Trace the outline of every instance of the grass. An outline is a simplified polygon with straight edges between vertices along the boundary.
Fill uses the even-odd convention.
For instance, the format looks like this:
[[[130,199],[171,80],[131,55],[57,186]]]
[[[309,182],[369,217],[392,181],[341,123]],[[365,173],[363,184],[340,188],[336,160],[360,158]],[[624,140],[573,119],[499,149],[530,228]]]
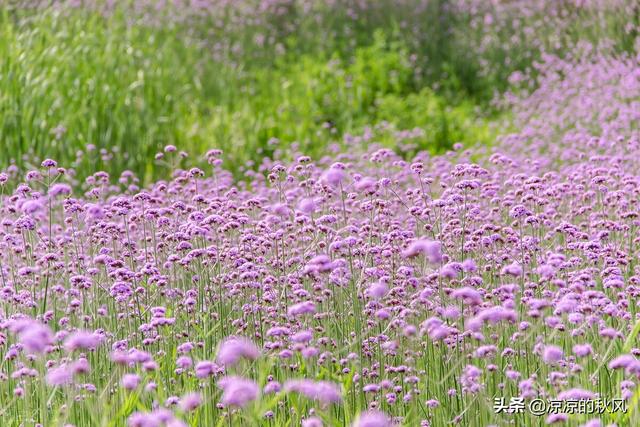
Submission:
[[[80,173],[103,169],[116,172],[129,169],[150,180],[160,172],[148,160],[165,145],[172,144],[195,155],[212,148],[223,148],[230,168],[236,171],[249,160],[256,161],[272,153],[274,137],[286,144],[296,141],[311,155],[320,155],[328,144],[341,140],[345,133],[359,133],[364,127],[384,121],[399,129],[424,128],[424,134],[417,146],[438,152],[458,141],[471,142],[484,138],[484,121],[474,108],[474,102],[437,94],[418,79],[406,45],[390,28],[377,30],[371,43],[354,46],[348,53],[330,43],[313,51],[296,38],[286,35],[287,52],[269,59],[259,58],[259,51],[245,52],[245,62],[216,57],[179,23],[155,26],[131,23],[123,7],[106,16],[87,10],[47,10],[31,12],[4,7],[0,13],[0,55],[5,59],[0,67],[0,137],[4,150],[3,163],[26,164],[48,156],[75,166]],[[87,145],[97,148],[86,154]]]
[[[197,157],[213,147],[225,150],[225,164],[237,175],[275,150],[274,140],[282,151],[295,141],[306,153],[318,158],[330,144],[341,143],[344,135],[361,133],[365,127],[382,125],[395,130],[423,129],[420,137],[412,139],[413,148],[440,152],[458,142],[489,145],[495,136],[489,125],[500,113],[489,101],[508,86],[507,77],[516,69],[535,75],[534,64],[541,50],[561,52],[579,40],[612,39],[617,50],[633,50],[633,35],[621,23],[638,19],[615,11],[594,18],[591,12],[559,3],[555,15],[574,17],[563,38],[554,34],[553,22],[535,15],[527,18],[537,26],[532,34],[524,25],[498,25],[487,43],[480,42],[488,33],[484,27],[472,29],[473,17],[453,12],[450,1],[432,1],[422,10],[412,3],[384,1],[367,4],[354,19],[343,6],[314,1],[306,12],[295,2],[286,3],[286,12],[268,9],[247,16],[232,7],[198,15],[189,8],[146,14],[121,1],[113,10],[96,1],[97,7],[32,9],[0,5],[0,115],[1,167],[13,163],[28,167],[47,156],[72,165],[82,177],[100,168],[115,173],[131,169],[147,182],[165,173],[149,160],[168,143]],[[383,143],[395,148],[395,138],[380,137]]]

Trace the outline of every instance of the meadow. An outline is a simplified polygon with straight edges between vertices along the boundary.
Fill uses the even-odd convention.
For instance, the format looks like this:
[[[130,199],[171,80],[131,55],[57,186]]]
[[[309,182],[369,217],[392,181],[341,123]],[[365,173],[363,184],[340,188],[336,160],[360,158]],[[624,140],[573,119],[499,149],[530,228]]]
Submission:
[[[382,427],[403,426],[633,426],[639,424],[640,338],[638,245],[640,241],[640,7],[633,1],[326,0],[22,1],[0,3],[0,398],[1,426],[114,426],[145,427],[222,426]]]

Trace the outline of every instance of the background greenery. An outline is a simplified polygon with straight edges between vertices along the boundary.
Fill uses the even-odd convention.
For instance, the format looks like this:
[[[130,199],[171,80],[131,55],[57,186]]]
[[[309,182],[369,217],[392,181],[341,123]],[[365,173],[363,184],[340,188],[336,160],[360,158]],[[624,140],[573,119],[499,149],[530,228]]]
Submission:
[[[273,152],[275,137],[285,147],[296,140],[309,155],[320,155],[331,142],[342,143],[344,133],[359,133],[366,127],[386,122],[388,130],[422,128],[412,139],[416,149],[440,151],[459,141],[467,144],[490,142],[494,135],[488,123],[501,113],[489,103],[494,95],[507,87],[507,78],[514,70],[527,70],[544,48],[562,49],[562,45],[580,37],[600,38],[603,32],[619,40],[623,50],[628,35],[620,32],[616,15],[604,17],[597,28],[573,25],[559,42],[554,37],[540,38],[546,29],[537,29],[534,49],[528,35],[507,24],[493,31],[495,40],[485,44],[482,28],[474,28],[471,16],[452,12],[452,1],[427,1],[425,7],[416,8],[417,2],[383,0],[361,11],[355,19],[349,2],[282,2],[278,10],[261,10],[252,15],[227,10],[199,13],[189,10],[147,10],[122,1],[114,8],[98,2],[85,7],[31,7],[11,2],[0,5],[0,65],[0,165],[34,163],[44,157],[52,157],[66,165],[72,165],[81,173],[104,169],[115,172],[131,169],[148,180],[161,173],[151,159],[167,143],[196,156],[211,148],[223,148],[227,167],[237,172],[250,161],[257,161]],[[393,147],[397,138],[381,136],[382,142]],[[578,18],[585,12],[564,7]]]

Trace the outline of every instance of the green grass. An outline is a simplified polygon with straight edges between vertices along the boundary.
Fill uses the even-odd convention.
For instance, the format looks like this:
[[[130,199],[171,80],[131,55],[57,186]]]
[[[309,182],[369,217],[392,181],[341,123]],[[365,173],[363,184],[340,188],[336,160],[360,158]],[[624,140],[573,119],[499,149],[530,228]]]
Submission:
[[[468,16],[452,13],[449,1],[436,0],[417,13],[415,4],[382,0],[371,3],[353,20],[342,5],[313,2],[313,12],[304,12],[296,1],[289,4],[284,16],[268,11],[259,13],[261,22],[237,25],[226,9],[217,14],[175,20],[167,18],[175,11],[155,12],[155,20],[140,19],[124,1],[110,13],[102,14],[89,8],[29,10],[5,4],[0,6],[0,139],[0,168],[12,162],[24,166],[49,156],[85,175],[101,169],[116,173],[129,168],[148,181],[163,174],[150,159],[168,143],[197,156],[214,147],[225,150],[225,165],[240,176],[243,165],[273,153],[272,137],[280,140],[282,149],[296,141],[306,154],[321,156],[329,145],[342,140],[344,135],[362,132],[365,127],[387,124],[386,129],[424,129],[421,137],[411,139],[415,148],[441,152],[456,142],[489,144],[495,136],[489,125],[501,113],[489,103],[493,96],[508,87],[507,77],[514,70],[530,70],[542,46],[553,51],[554,29],[541,17],[529,17],[530,22],[541,24],[534,34],[525,35],[521,28],[501,27],[482,55],[473,49],[482,39],[482,30],[470,30]],[[620,50],[632,50],[631,35],[618,24],[632,18],[612,14],[596,18],[564,4],[568,15],[577,18],[558,42],[558,50],[568,49],[576,40],[612,38]],[[397,148],[393,132],[379,137],[385,145]],[[98,149],[77,157],[90,144]],[[257,37],[269,40],[262,47],[255,43]]]
[[[271,153],[270,139],[276,138],[286,143],[299,142],[303,150],[312,155],[321,155],[328,144],[341,140],[343,133],[359,133],[364,127],[385,121],[399,129],[424,128],[426,132],[417,142],[420,148],[439,151],[457,141],[472,142],[483,138],[484,124],[469,101],[453,102],[420,84],[405,44],[389,33],[378,30],[370,45],[356,46],[348,56],[338,50],[304,53],[295,48],[296,39],[288,37],[289,52],[269,59],[235,63],[230,60],[218,60],[178,24],[157,26],[129,25],[126,15],[121,8],[108,18],[89,11],[65,11],[16,12],[5,8],[0,16],[0,56],[4,58],[0,66],[0,139],[3,145],[2,165],[14,160],[19,164],[47,157],[54,157],[63,164],[73,164],[81,173],[103,168],[113,172],[131,169],[148,179],[158,174],[150,158],[167,143],[197,156],[212,148],[223,148],[228,166],[236,170],[248,160],[258,160]],[[90,143],[98,149],[76,161],[77,152],[85,147]],[[99,150],[117,151],[105,161]],[[256,52],[248,52],[247,57],[257,58]],[[61,135],[55,132],[63,127],[66,131]]]

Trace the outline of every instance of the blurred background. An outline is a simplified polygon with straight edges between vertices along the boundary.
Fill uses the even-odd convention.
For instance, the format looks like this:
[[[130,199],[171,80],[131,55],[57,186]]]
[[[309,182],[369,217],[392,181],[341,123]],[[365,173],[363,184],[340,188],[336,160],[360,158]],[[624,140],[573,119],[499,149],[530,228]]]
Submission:
[[[462,0],[307,0],[4,1],[0,7],[0,168],[29,166],[49,157],[85,176],[101,169],[115,174],[129,169],[147,182],[164,174],[153,158],[168,143],[189,154],[193,165],[212,147],[224,150],[225,167],[238,176],[268,156],[285,157],[291,146],[317,158],[335,149],[373,139],[409,155],[418,150],[442,152],[456,143],[491,145],[498,127],[508,126],[509,110],[500,106],[503,94],[534,90],[539,64],[546,55],[572,56],[581,43],[590,43],[605,51],[632,53],[640,18],[639,5],[633,1],[558,0],[512,1]]]

